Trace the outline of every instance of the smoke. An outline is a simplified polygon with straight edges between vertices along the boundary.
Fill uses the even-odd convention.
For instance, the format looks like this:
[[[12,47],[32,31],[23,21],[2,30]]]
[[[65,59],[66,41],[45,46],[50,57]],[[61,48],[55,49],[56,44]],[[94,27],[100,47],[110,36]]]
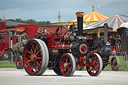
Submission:
[[[95,8],[101,8],[106,6],[110,4],[119,3],[121,3],[124,2],[122,3],[126,2],[127,4],[127,0],[122,0],[124,1],[120,0],[105,0],[107,1],[102,0],[98,0],[99,2],[99,4],[95,5]]]
[[[99,4],[94,6],[94,7],[99,9],[100,8],[104,7],[108,4],[106,3],[102,3],[104,4]]]

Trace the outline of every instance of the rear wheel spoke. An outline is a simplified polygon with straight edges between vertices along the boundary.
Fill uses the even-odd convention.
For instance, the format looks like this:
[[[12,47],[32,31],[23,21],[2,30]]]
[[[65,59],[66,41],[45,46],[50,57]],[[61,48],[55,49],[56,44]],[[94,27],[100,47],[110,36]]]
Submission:
[[[47,46],[46,46],[44,42],[38,39],[35,39],[31,40],[27,42],[25,47],[24,50],[23,58],[24,64],[25,69],[29,75],[42,75],[42,73],[44,73],[47,67],[49,58],[45,58],[48,57],[49,57],[48,52]]]

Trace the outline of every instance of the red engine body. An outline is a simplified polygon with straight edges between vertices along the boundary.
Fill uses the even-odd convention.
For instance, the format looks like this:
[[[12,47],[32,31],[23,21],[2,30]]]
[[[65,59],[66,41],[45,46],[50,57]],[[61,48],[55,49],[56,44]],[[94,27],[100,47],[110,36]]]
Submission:
[[[15,35],[10,35],[7,33],[0,33],[0,47],[1,45],[0,50],[0,55],[1,57],[4,53],[4,51],[11,51],[12,46],[17,43],[20,42],[20,35],[17,35],[13,36]]]
[[[95,53],[93,53],[90,55],[88,55],[90,48],[85,37],[83,37],[83,18],[84,14],[83,12],[79,12],[77,13],[76,13],[78,20],[77,18],[78,26],[78,30],[74,29],[73,25],[72,25],[69,30],[66,26],[60,26],[56,28],[49,30],[49,28],[46,28],[48,32],[43,33],[38,35],[37,39],[33,39],[28,41],[24,49],[23,55],[23,59],[24,67],[26,71],[29,75],[42,75],[45,71],[47,68],[47,67],[54,70],[54,72],[58,75],[70,76],[74,74],[75,69],[80,69],[84,68],[85,65],[87,68],[88,73],[92,76],[96,76],[99,75],[102,69],[102,60],[99,54]],[[44,28],[43,29],[44,31]]]
[[[1,45],[0,49],[1,53],[2,51],[9,48],[9,38],[8,40],[9,36],[7,33],[0,33],[0,47]]]

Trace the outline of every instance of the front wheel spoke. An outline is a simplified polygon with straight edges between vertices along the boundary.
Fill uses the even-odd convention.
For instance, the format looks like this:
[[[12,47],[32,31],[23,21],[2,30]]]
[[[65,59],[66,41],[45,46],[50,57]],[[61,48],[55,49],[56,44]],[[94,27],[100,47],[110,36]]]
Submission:
[[[99,66],[95,66],[95,67],[96,72],[99,68]]]
[[[93,61],[95,57],[93,57],[92,56],[91,61]]]
[[[69,68],[70,66],[71,68],[71,63],[67,63]]]
[[[68,73],[72,72],[71,71],[71,68],[68,68]]]
[[[93,67],[92,69],[92,73],[95,73],[95,69]]]

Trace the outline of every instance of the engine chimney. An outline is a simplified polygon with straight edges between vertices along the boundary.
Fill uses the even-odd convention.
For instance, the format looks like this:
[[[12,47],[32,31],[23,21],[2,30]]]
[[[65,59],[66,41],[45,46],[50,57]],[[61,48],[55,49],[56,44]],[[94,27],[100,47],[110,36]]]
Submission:
[[[78,37],[82,37],[83,35],[83,20],[84,12],[78,12],[76,13],[77,17],[77,26],[78,30],[77,35]]]
[[[108,39],[108,24],[106,22],[104,25],[104,42],[107,43]]]

